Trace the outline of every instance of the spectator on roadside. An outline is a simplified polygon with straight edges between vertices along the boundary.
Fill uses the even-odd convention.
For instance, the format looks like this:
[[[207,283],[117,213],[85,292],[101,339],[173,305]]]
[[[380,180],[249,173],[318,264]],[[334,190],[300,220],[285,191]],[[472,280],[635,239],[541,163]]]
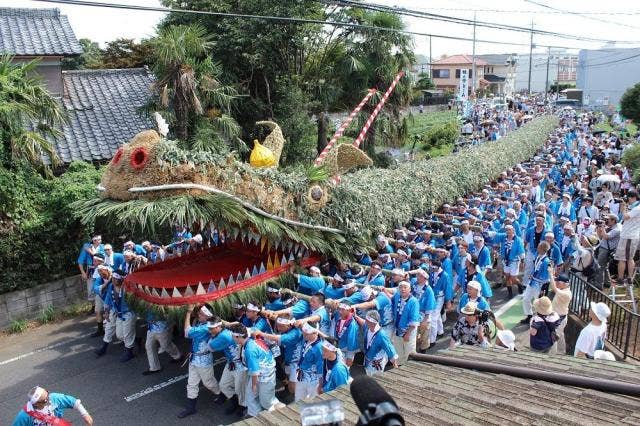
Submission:
[[[554,295],[552,303],[552,310],[558,314],[561,320],[556,329],[557,341],[556,350],[557,354],[566,354],[566,341],[564,331],[567,323],[570,303],[572,299],[572,292],[570,288],[568,276],[564,275],[559,275],[556,281],[552,270],[550,270],[550,289]]]
[[[551,300],[547,296],[542,296],[533,302],[535,313],[531,319],[529,332],[530,336],[530,347],[533,351],[546,353],[550,351],[558,339],[556,330],[562,320],[557,313],[553,311]]]
[[[574,357],[585,357],[593,360],[595,350],[603,350],[605,347],[605,342],[607,331],[607,319],[611,313],[610,309],[605,303],[601,302],[596,303],[592,301],[590,304],[589,316],[592,321],[584,327],[581,331],[576,342],[574,353]]]
[[[571,267],[571,271],[577,274],[582,279],[593,284],[597,279],[599,275],[599,267],[594,250],[598,246],[599,242],[598,238],[594,235],[588,237],[582,236],[581,238],[575,237],[576,243],[575,242],[576,249],[573,255],[573,261]]]
[[[104,255],[104,247],[102,243],[102,237],[99,235],[93,235],[91,242],[83,244],[77,262],[81,275],[82,280],[85,281],[86,287],[87,300],[94,302],[93,285],[94,280],[93,276],[95,268],[93,256],[97,253]],[[92,310],[96,309],[94,304]]]
[[[466,345],[481,346],[484,348],[488,347],[489,343],[488,339],[484,334],[484,328],[479,319],[478,311],[476,303],[470,301],[461,311],[461,315],[454,325],[452,330],[449,348],[452,349],[459,345]]]
[[[611,278],[609,269],[609,265],[612,261],[615,252],[620,238],[621,225],[617,222],[617,216],[609,214],[603,217],[604,221],[598,224],[596,231],[596,235],[600,240],[597,251],[597,261],[600,266],[600,276],[596,281],[596,285],[600,288],[605,287],[607,288],[611,286]]]
[[[618,279],[619,283],[628,282],[632,282],[635,269],[635,265],[634,256],[638,248],[638,244],[640,240],[640,204],[638,204],[638,193],[634,190],[629,190],[628,195],[629,205],[622,203],[621,213],[624,220],[621,227],[620,233],[620,237],[615,254],[614,259],[618,261]],[[625,272],[628,274],[625,278]]]
[[[504,329],[502,330],[498,330],[496,334],[496,339],[494,345],[494,349],[498,349],[510,351],[518,351],[515,347],[515,343],[516,339],[515,335],[512,330]]]

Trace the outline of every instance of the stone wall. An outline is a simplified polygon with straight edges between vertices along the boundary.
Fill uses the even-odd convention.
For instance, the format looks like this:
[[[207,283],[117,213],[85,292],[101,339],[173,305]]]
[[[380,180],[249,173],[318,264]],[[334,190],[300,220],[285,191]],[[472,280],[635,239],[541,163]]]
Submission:
[[[13,292],[0,295],[0,328],[6,328],[13,320],[30,319],[35,319],[41,314],[43,310],[51,306],[55,308],[62,308],[83,299],[86,293],[86,286],[82,281],[80,275],[76,275],[61,280],[43,284],[32,288]]]

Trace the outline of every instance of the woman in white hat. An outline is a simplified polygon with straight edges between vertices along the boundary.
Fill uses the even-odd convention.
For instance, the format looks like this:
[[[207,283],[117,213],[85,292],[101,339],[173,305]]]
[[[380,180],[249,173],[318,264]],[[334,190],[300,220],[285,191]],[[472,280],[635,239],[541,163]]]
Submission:
[[[504,350],[509,351],[516,351],[515,344],[516,339],[515,335],[512,330],[504,329],[502,330],[498,330],[496,336],[494,347],[496,349]]]
[[[533,304],[535,315],[531,318],[529,331],[530,337],[530,344],[531,350],[539,352],[548,352],[554,345],[558,339],[557,337],[556,330],[561,321],[559,315],[553,311],[551,301],[548,297],[544,296],[535,300]]]

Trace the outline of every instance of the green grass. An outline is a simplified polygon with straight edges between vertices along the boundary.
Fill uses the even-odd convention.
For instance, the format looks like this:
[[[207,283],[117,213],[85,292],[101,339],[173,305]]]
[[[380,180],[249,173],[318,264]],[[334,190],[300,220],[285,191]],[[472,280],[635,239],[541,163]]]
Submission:
[[[441,156],[450,155],[453,151],[454,145],[452,144],[448,144],[438,147],[433,147],[426,151],[421,151],[430,157],[428,158],[433,158]]]
[[[611,132],[615,130],[608,122],[601,122],[596,125],[596,129],[605,131],[606,132]],[[636,124],[632,123],[628,125],[627,126],[627,132],[632,135],[635,135],[638,131],[638,127]]]
[[[25,318],[20,320],[13,320],[10,325],[8,329],[9,333],[14,334],[18,334],[24,332],[28,327],[28,322]]]
[[[457,120],[457,116],[455,111],[450,111],[441,111],[421,114],[419,113],[413,114],[413,116],[408,118],[408,140],[411,140],[412,135],[423,134],[434,125]]]
[[[46,324],[52,322],[56,319],[57,315],[57,313],[53,305],[50,305],[45,308],[42,311],[38,319],[39,323]]]

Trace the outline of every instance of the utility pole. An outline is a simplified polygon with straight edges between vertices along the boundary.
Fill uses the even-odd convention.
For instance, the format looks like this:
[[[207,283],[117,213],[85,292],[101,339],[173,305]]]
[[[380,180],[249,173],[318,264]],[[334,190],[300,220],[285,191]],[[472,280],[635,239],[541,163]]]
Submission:
[[[548,99],[549,83],[548,77],[549,79],[549,69],[551,56],[550,51],[551,53],[551,47],[548,47],[548,54],[546,68],[545,88],[545,101],[549,100]]]
[[[528,90],[529,96],[531,93],[531,88],[532,68],[532,64],[533,60],[532,55],[533,45],[534,47],[533,40],[533,20],[531,24],[530,45],[529,65],[528,74]]]
[[[476,14],[474,11],[473,39],[472,56],[472,95],[475,100],[476,78],[476,60],[475,56],[476,42]]]
[[[431,64],[433,63],[432,50],[432,38],[433,37],[429,36],[429,77],[432,78],[432,66]]]

